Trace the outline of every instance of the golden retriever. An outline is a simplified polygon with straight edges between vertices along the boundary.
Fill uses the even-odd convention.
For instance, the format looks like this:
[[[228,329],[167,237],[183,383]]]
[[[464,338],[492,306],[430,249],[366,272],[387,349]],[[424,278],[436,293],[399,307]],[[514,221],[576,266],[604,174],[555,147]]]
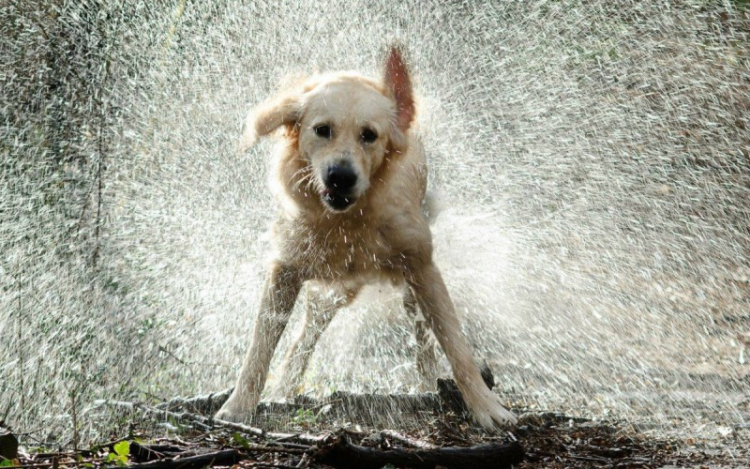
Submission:
[[[516,422],[516,416],[502,406],[498,396],[485,386],[457,317],[454,306],[433,257],[431,233],[422,206],[426,189],[426,161],[422,146],[412,129],[416,110],[410,76],[399,47],[392,47],[387,55],[382,82],[353,73],[320,74],[299,83],[259,107],[249,115],[243,145],[247,146],[278,129],[283,130],[283,140],[275,159],[274,185],[281,203],[281,212],[273,228],[274,251],[248,353],[230,398],[215,416],[220,419],[238,421],[251,417],[265,384],[269,365],[302,288],[308,282],[307,299],[318,307],[308,308],[306,328],[290,350],[285,361],[286,394],[301,377],[315,342],[338,308],[352,301],[365,284],[384,281],[404,286],[406,310],[415,315],[417,305],[447,357],[458,386],[475,420],[487,430]],[[434,359],[422,336],[417,366],[425,376],[434,372]]]

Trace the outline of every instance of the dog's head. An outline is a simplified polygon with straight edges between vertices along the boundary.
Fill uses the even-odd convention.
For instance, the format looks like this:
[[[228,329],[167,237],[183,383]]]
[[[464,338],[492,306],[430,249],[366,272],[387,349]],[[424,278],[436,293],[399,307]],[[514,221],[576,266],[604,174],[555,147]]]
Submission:
[[[400,50],[394,46],[387,56],[382,84],[352,73],[341,73],[317,76],[306,81],[299,87],[261,105],[248,117],[248,125],[242,146],[249,146],[259,137],[267,135],[280,127],[285,127],[288,135],[296,144],[298,155],[305,165],[297,183],[311,184],[327,209],[336,212],[343,212],[354,206],[370,186],[371,180],[390,153],[405,151],[408,145],[407,133],[415,116],[415,107],[410,78]]]

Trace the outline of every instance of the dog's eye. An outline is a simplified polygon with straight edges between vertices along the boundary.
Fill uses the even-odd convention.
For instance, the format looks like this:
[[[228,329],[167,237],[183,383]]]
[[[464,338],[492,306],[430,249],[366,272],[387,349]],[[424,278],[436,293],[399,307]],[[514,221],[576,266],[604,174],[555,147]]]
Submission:
[[[361,136],[362,141],[366,143],[370,143],[374,142],[377,138],[378,137],[377,133],[373,130],[369,128],[364,128],[361,132],[360,136]]]
[[[325,124],[321,124],[314,127],[313,131],[317,134],[316,135],[322,138],[331,138],[332,134],[332,131],[330,126]]]

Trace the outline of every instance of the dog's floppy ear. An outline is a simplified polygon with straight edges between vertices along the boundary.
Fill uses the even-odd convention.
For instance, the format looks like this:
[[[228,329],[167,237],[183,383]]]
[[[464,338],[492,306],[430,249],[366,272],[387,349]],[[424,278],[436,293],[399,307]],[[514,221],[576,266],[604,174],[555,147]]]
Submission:
[[[250,112],[247,118],[244,132],[240,144],[240,150],[243,151],[251,147],[259,138],[267,135],[282,126],[292,127],[298,123],[302,116],[303,105],[301,95],[294,93],[290,93],[266,101]]]
[[[394,101],[396,105],[396,112],[393,131],[394,145],[403,148],[406,144],[406,139],[405,134],[410,127],[416,113],[416,110],[411,81],[408,70],[404,61],[402,50],[400,46],[394,45],[390,49],[386,59],[384,77],[384,85],[386,92]]]

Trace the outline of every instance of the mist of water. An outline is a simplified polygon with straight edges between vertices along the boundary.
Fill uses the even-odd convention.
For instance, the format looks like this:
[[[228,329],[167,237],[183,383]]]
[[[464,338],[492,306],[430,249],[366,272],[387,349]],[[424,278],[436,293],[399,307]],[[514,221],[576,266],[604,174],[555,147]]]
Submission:
[[[662,431],[678,430],[710,437],[749,419],[747,345],[750,326],[750,54],[747,13],[732,2],[543,1],[535,2],[243,2],[231,0],[158,2],[127,1],[33,4],[18,2],[0,8],[3,60],[11,66],[3,73],[0,224],[0,419],[37,439],[71,437],[73,407],[84,435],[93,438],[110,428],[118,418],[91,404],[106,397],[155,402],[175,396],[217,391],[233,384],[255,315],[268,244],[263,234],[276,211],[267,187],[269,142],[240,155],[236,149],[245,112],[273,93],[285,76],[351,68],[377,76],[384,47],[396,39],[406,45],[420,101],[419,128],[430,158],[431,186],[442,194],[443,209],[434,226],[436,257],[478,354],[492,364],[501,391],[512,404],[598,418],[619,418]],[[317,348],[306,381],[309,391],[409,392],[417,386],[410,326],[392,290],[373,288],[364,294],[380,303],[367,309],[362,301],[341,312]]]

